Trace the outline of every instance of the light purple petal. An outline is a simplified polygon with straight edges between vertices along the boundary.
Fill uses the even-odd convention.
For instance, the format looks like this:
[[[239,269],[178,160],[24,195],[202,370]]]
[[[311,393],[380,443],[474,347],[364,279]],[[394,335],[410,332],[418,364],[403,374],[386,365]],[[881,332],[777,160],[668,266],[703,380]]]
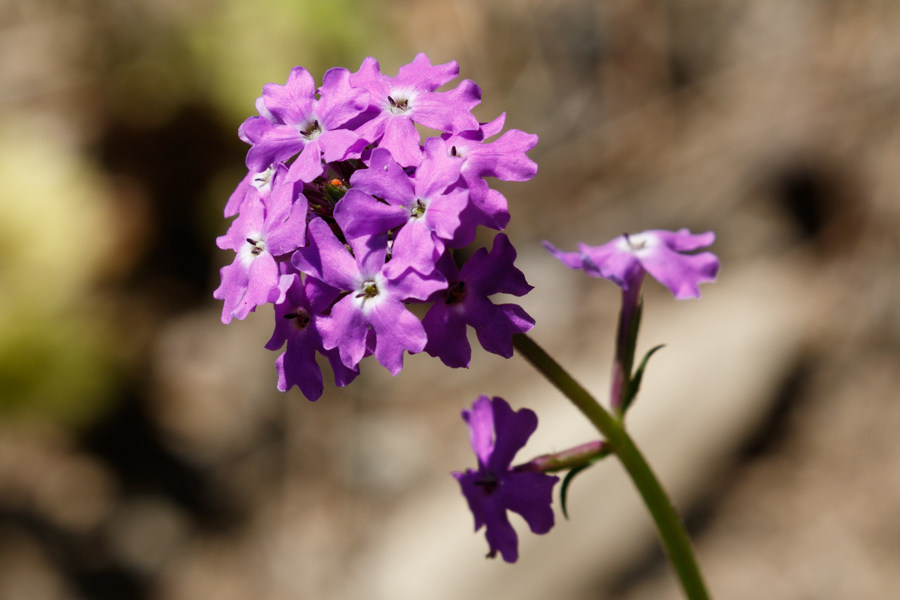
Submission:
[[[427,339],[424,329],[420,321],[399,302],[384,301],[375,306],[367,315],[367,319],[376,333],[376,341],[375,358],[393,375],[399,374],[403,364],[403,353],[406,349],[411,353],[417,353],[422,351],[426,345]]]
[[[306,243],[307,216],[308,203],[304,196],[300,193],[291,206],[291,211],[279,221],[267,224],[269,230],[266,237],[266,248],[273,256],[279,256],[292,252]]]
[[[381,203],[368,194],[353,188],[335,205],[334,216],[347,238],[353,238],[384,233],[402,225],[408,221],[409,216],[407,210],[402,206],[397,206]]]
[[[322,151],[322,160],[327,163],[345,160],[351,152],[355,149],[360,139],[359,135],[349,130],[343,129],[337,129],[333,130],[327,130],[320,134],[316,141]]]
[[[224,324],[230,323],[233,317],[233,313],[245,291],[249,280],[249,272],[245,266],[236,261],[232,264],[224,267],[220,270],[221,284],[213,293],[213,298],[224,301],[221,319]]]
[[[434,236],[424,219],[409,222],[400,229],[396,236],[392,250],[391,273],[398,272],[410,268],[427,275],[434,270],[436,260],[443,253],[444,247],[443,242]]]
[[[407,207],[411,206],[415,197],[415,188],[412,181],[394,159],[389,151],[384,148],[375,148],[372,153],[368,169],[357,170],[350,178],[352,188],[383,199],[390,204]]]
[[[225,206],[224,212],[224,216],[228,218],[238,214],[240,207],[243,202],[246,195],[256,174],[253,170],[248,172],[230,196]]]
[[[366,339],[368,331],[368,326],[365,318],[361,311],[355,306],[352,295],[341,299],[332,309],[330,317],[320,319],[319,329],[321,334],[324,348],[328,350],[335,348],[339,349],[341,361],[348,369],[354,369],[366,353]]]
[[[290,166],[286,179],[287,182],[302,181],[308,183],[312,181],[323,173],[324,169],[321,158],[321,149],[317,139],[306,143],[297,159]]]
[[[288,340],[288,346],[284,353],[280,355],[276,361],[276,368],[278,375],[278,391],[286,392],[296,385],[308,400],[315,401],[322,395],[324,388],[321,370],[316,361],[316,347],[311,339],[299,336],[294,339]]]
[[[369,105],[369,94],[367,90],[359,88],[353,88],[350,83],[350,72],[343,68],[331,68],[324,74],[322,86],[319,90],[321,96],[317,108],[322,118],[321,123],[327,130],[334,130],[343,125],[355,117]]]
[[[419,198],[430,198],[442,193],[459,179],[460,169],[462,165],[462,159],[448,155],[446,142],[439,138],[429,138],[426,142],[424,150],[424,160],[417,168],[415,176],[415,195]]]
[[[313,111],[315,104],[315,83],[313,77],[305,68],[298,66],[292,69],[285,85],[270,83],[263,87],[263,99],[266,107],[272,115],[289,125],[296,125],[300,123]]]
[[[255,171],[262,171],[272,164],[282,162],[290,158],[303,149],[306,143],[293,126],[287,125],[270,125],[254,140],[254,144],[248,152],[246,162],[248,169]],[[269,123],[261,118],[258,123]]]
[[[445,241],[452,240],[461,225],[463,212],[468,205],[468,195],[464,189],[456,189],[446,193],[431,197],[424,216],[425,223],[438,239]]]
[[[379,62],[374,57],[367,57],[362,62],[358,71],[350,74],[350,84],[354,87],[363,87],[377,91],[387,90],[387,85],[385,76],[381,74]]]
[[[349,239],[348,242],[354,254],[359,270],[360,275],[366,278],[370,278],[382,272],[386,261],[388,237],[386,234],[363,236]]]
[[[719,262],[715,255],[708,252],[692,255],[680,254],[661,244],[640,257],[641,264],[651,275],[671,290],[676,299],[696,298],[700,296],[699,284],[715,281],[719,268]]]
[[[495,177],[505,181],[526,181],[534,177],[538,169],[538,165],[524,154],[535,147],[538,141],[538,136],[517,130],[510,130],[497,140],[471,149],[466,158],[466,170],[482,177]]]
[[[315,219],[308,226],[309,245],[298,249],[292,256],[292,265],[302,272],[309,274],[336,288],[343,290],[353,290],[360,277],[359,270],[356,261],[336,237],[326,222],[321,219]]]
[[[454,61],[439,65],[432,66],[429,58],[423,53],[418,53],[411,64],[400,67],[398,74],[391,82],[396,86],[413,87],[417,89],[432,92],[458,76],[459,72],[458,64]]]
[[[645,271],[639,259],[632,252],[617,250],[616,245],[621,238],[617,238],[610,243],[596,247],[590,247],[584,244],[579,244],[583,258],[584,269],[587,274],[596,277],[601,277],[609,279],[626,291],[640,285]]]
[[[688,229],[682,229],[676,232],[672,232],[663,230],[650,230],[645,232],[645,234],[651,234],[662,240],[665,245],[677,252],[689,252],[712,245],[715,240],[715,233],[711,231],[699,234],[691,234]]]
[[[505,124],[506,113],[502,112],[497,118],[487,123],[480,124],[480,128],[483,135],[483,139],[487,139],[499,133],[503,128]]]
[[[403,167],[418,166],[423,158],[420,146],[420,136],[412,121],[405,115],[390,115],[386,122],[383,136],[378,146],[389,150],[395,161]]]
[[[455,90],[444,92],[424,93],[415,98],[415,104],[411,103],[410,115],[415,122],[430,128],[449,133],[478,129],[479,124],[476,118],[471,114],[471,110],[481,102],[481,90],[475,83],[469,80],[463,80]]]
[[[478,459],[480,468],[486,468],[494,448],[494,410],[490,399],[482,394],[473,404],[471,410],[462,410],[462,416],[469,429],[470,446]]]
[[[543,246],[556,258],[566,266],[572,269],[583,269],[583,261],[582,254],[578,252],[565,252],[560,250],[548,241],[543,241]]]
[[[435,293],[447,288],[447,281],[439,271],[435,270],[428,274],[422,274],[411,269],[406,269],[397,273],[390,267],[397,265],[392,259],[385,267],[384,272],[390,282],[392,296],[404,301],[417,300],[425,301]]]

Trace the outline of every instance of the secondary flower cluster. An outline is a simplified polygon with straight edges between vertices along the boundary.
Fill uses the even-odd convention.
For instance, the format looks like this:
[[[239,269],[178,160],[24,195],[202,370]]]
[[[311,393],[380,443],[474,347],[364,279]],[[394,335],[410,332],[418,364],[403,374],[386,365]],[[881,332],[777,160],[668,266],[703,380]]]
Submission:
[[[486,182],[487,177],[523,182],[534,176],[538,166],[525,155],[538,142],[535,135],[512,129],[490,142],[504,128],[505,114],[488,123],[480,124],[470,111],[480,102],[480,88],[467,79],[450,91],[436,91],[459,75],[456,62],[436,66],[422,53],[393,77],[382,74],[377,60],[367,57],[355,74],[338,67],[327,71],[319,88],[306,68],[294,67],[285,85],[267,84],[255,104],[259,114],[242,123],[238,135],[251,146],[247,156],[248,173],[226,203],[225,217],[237,216],[217,246],[236,252],[234,263],[221,269],[221,284],[213,295],[224,302],[222,322],[241,319],[266,302],[275,304],[276,327],[267,349],[286,348],[276,361],[279,390],[286,391],[296,384],[310,401],[321,397],[323,384],[315,353],[324,354],[333,368],[336,385],[347,385],[359,372],[359,362],[370,353],[394,375],[402,369],[403,352],[427,352],[452,367],[467,367],[472,353],[465,332],[472,325],[483,348],[509,358],[513,354],[512,335],[530,330],[535,321],[515,304],[494,304],[488,297],[498,293],[522,296],[532,289],[514,263],[517,253],[504,233],[496,235],[490,252],[481,248],[459,267],[452,251],[471,244],[478,225],[502,231],[509,221],[506,199]],[[416,302],[433,302],[421,322],[406,306]],[[422,142],[416,124],[442,132]]]

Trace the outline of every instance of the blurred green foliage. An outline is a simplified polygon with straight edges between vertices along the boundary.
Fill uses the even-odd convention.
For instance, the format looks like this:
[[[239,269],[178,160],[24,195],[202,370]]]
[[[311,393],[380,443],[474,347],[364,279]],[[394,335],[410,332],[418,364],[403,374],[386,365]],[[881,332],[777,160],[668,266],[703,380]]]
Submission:
[[[222,0],[214,12],[189,23],[184,33],[198,76],[208,87],[202,91],[228,117],[241,120],[255,113],[253,104],[267,82],[284,83],[291,68],[299,64],[308,69],[318,81],[327,68],[340,65],[355,71],[363,57],[374,54],[373,42],[388,36],[372,34],[380,29],[376,11],[380,3],[357,0],[261,0],[251,3],[240,0]]]
[[[0,415],[35,413],[61,422],[78,423],[87,420],[107,403],[114,376],[113,361],[108,350],[109,334],[101,312],[92,304],[93,286],[116,248],[108,191],[92,166],[54,136],[53,123],[21,116],[0,124],[0,196],[5,199],[0,210]]]

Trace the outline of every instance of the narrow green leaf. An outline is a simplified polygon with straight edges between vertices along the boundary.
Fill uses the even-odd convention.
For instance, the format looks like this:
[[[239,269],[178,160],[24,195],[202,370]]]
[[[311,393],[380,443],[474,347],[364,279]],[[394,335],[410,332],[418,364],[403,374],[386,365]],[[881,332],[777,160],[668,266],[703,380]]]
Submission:
[[[562,510],[564,517],[568,520],[569,518],[567,513],[566,502],[568,488],[571,482],[577,474],[591,466],[592,462],[589,462],[575,467],[568,472],[563,481],[560,494]]]
[[[645,369],[650,358],[653,354],[665,346],[664,343],[653,348],[645,354],[641,362],[632,379],[627,386],[627,391],[624,399],[622,412],[624,413],[637,395],[639,391]]]

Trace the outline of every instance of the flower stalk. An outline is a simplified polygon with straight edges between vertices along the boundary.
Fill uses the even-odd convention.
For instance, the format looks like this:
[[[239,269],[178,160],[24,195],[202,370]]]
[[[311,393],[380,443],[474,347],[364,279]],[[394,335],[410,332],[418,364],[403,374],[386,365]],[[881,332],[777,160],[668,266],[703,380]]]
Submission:
[[[559,364],[526,334],[517,334],[512,337],[515,348],[528,362],[567,397],[591,422],[603,436],[611,449],[618,457],[643,499],[654,520],[661,540],[688,600],[709,600],[709,596],[688,536],[680,518],[653,471],[619,420],[608,412]]]
[[[545,473],[556,472],[586,466],[610,454],[612,450],[607,442],[599,440],[579,445],[572,448],[555,453],[541,455],[524,464],[517,466],[514,470],[525,471],[535,471]]]

